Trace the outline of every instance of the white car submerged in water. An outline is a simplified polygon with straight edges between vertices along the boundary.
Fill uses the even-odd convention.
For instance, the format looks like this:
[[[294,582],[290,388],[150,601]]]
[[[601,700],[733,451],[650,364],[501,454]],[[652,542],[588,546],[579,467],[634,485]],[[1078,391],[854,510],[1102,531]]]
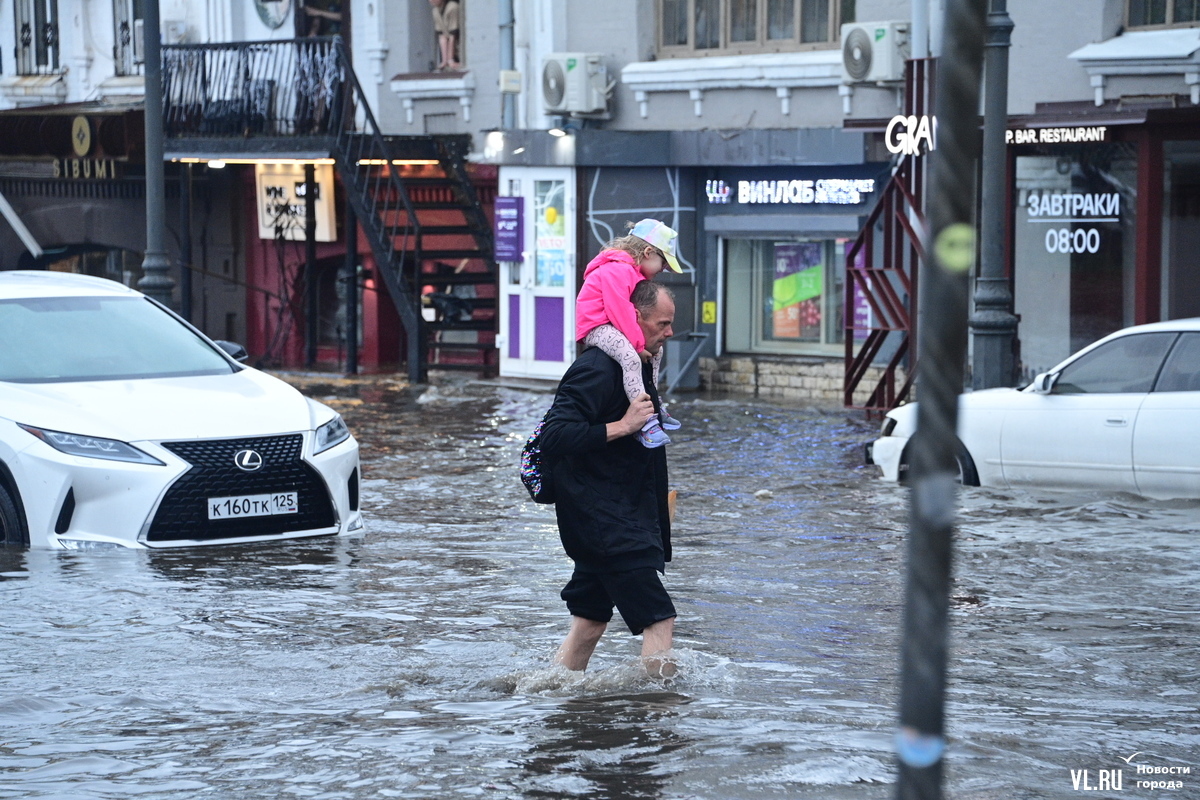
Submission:
[[[989,389],[960,396],[958,466],[964,484],[1004,487],[1016,486],[1118,490],[1153,498],[1200,498],[1200,317],[1142,325],[1118,331],[1079,351],[1022,389]],[[880,438],[868,445],[868,459],[882,468],[885,479],[903,481],[908,467],[908,444],[917,427],[917,404],[906,404],[886,414]]]
[[[358,445],[337,413],[275,378],[238,363],[238,346],[214,342],[142,294],[105,279],[49,272],[0,272],[0,542],[38,547],[74,548],[103,544],[151,548],[273,540],[346,533],[361,528]]]

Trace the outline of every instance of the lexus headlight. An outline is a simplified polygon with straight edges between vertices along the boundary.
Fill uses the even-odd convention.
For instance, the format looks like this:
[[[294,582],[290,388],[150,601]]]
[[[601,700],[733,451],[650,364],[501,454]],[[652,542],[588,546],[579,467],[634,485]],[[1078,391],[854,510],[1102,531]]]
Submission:
[[[891,417],[885,417],[881,426],[881,436],[886,437],[891,435],[895,428],[897,423],[895,419]]]
[[[340,416],[335,416],[333,419],[317,428],[315,433],[314,454],[318,454],[325,451],[350,438],[350,431]]]
[[[21,424],[21,428],[56,450],[69,455],[125,462],[160,465],[165,463],[139,449],[121,441],[37,428]]]

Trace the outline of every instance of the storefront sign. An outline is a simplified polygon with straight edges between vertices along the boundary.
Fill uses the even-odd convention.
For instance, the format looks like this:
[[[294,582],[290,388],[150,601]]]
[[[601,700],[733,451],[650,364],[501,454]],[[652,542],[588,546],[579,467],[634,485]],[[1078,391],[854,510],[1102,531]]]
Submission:
[[[53,160],[52,173],[54,178],[77,180],[102,180],[118,178],[117,167],[118,162],[113,159],[81,158],[57,158]]]
[[[730,202],[732,193],[731,187],[723,180],[708,180],[706,183],[706,195],[710,204],[727,204]]]
[[[928,116],[911,116],[897,115],[890,120],[885,132],[885,145],[892,154],[921,155],[921,146],[924,142],[926,153],[936,148],[936,117]]]
[[[861,179],[776,180],[737,181],[737,202],[741,204],[812,204],[857,205],[866,201],[864,195],[875,191],[875,179]],[[728,202],[727,198],[713,201],[710,193],[710,202]]]
[[[283,239],[291,241],[304,241],[306,236],[305,167],[301,164],[260,163],[255,165],[259,227],[259,236],[263,239]],[[333,166],[328,164],[318,164],[314,167],[315,187],[316,241],[331,242],[336,240],[336,228],[333,202],[334,188]]]
[[[1120,195],[1116,193],[1035,192],[1030,192],[1026,206],[1030,223],[1060,224],[1065,227],[1052,227],[1047,230],[1044,239],[1046,252],[1067,254],[1086,253],[1097,253],[1100,248],[1100,230],[1095,227],[1082,227],[1102,223],[1114,223],[1120,221]]]
[[[1012,129],[1006,130],[1006,144],[1052,144],[1086,142],[1107,142],[1107,126],[1088,126],[1086,127],[1055,127],[1032,129]]]
[[[495,250],[495,259],[499,261],[518,262],[523,260],[523,197],[515,196],[500,196],[495,198],[494,246]]]

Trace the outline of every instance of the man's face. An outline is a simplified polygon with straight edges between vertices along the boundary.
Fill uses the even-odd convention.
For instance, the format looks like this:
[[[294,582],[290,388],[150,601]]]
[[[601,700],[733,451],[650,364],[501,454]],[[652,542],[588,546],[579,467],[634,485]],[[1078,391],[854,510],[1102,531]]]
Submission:
[[[655,308],[644,314],[639,310],[637,314],[638,323],[644,335],[647,351],[656,355],[665,341],[673,335],[672,327],[675,310],[674,302],[664,293],[660,293]]]

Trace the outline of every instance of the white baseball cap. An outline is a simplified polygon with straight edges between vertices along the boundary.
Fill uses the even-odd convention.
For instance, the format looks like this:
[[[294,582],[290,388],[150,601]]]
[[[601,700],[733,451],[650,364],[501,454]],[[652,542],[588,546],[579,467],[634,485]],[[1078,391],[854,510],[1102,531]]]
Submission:
[[[630,231],[630,235],[637,236],[658,249],[662,252],[669,268],[676,273],[683,273],[677,258],[676,243],[679,234],[660,221],[648,218],[637,222]]]

